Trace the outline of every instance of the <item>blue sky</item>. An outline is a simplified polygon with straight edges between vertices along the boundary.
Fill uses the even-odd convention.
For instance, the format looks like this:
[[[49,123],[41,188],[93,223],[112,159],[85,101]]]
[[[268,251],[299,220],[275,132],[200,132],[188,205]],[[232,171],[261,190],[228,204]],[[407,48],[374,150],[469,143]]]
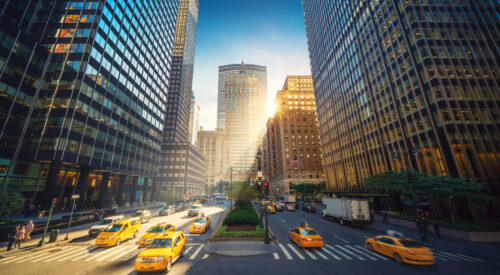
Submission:
[[[218,66],[228,64],[243,62],[267,66],[268,72],[268,89],[269,105],[273,102],[277,90],[281,89],[287,75],[309,75],[310,71],[303,15],[300,0],[199,0],[199,11],[193,82],[193,89],[201,107],[200,124],[205,129],[215,129],[216,123]]]

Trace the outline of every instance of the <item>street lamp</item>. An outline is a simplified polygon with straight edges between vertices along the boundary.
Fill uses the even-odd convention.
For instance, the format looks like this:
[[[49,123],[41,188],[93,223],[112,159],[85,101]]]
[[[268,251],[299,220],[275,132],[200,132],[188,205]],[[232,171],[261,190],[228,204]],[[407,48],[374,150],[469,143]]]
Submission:
[[[232,210],[232,202],[233,198],[232,189],[232,179],[233,169],[234,168],[230,167],[230,210]]]

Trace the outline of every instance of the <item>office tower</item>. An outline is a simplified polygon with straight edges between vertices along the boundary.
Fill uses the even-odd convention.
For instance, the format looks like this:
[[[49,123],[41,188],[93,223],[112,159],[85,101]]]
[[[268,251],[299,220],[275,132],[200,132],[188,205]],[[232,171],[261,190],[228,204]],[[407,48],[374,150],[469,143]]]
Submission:
[[[245,66],[245,70],[249,75],[253,74],[260,80],[262,89],[266,96],[265,100],[267,100],[267,69],[265,66],[250,64],[244,64],[243,60],[241,64],[232,64],[220,66],[219,67],[218,83],[217,106],[217,128],[225,129],[225,84],[228,78],[234,75],[238,75],[242,64]]]
[[[275,98],[276,109],[274,117],[268,119],[266,136],[267,146],[267,155],[269,174],[270,194],[281,196],[285,194],[295,194],[294,186],[298,184],[309,183],[313,184],[324,183],[325,179],[321,159],[321,152],[315,108],[314,93],[311,76],[287,76],[283,88],[277,94]]]
[[[362,192],[363,178],[389,170],[414,169],[426,174],[468,178],[473,181],[485,182],[488,193],[498,195],[500,178],[500,110],[498,102],[500,98],[499,37],[498,3],[484,0],[468,1],[326,1],[317,6],[317,1],[303,0],[305,21],[323,153],[324,166],[327,176],[327,191],[332,192]]]
[[[197,134],[199,130],[199,125],[200,107],[195,96],[193,95],[192,94],[191,101],[190,113],[189,124],[189,131],[188,140],[194,145],[196,144]]]
[[[70,208],[72,193],[81,194],[77,204],[81,207],[91,206],[108,207],[113,202],[119,204],[151,200],[155,188],[152,177],[156,170],[160,150],[169,75],[178,5],[176,1],[28,1],[3,1],[0,5],[0,35],[1,39],[0,62],[0,191],[21,192],[29,202],[48,207],[53,198],[60,199],[57,208]]]
[[[224,179],[224,176],[228,174],[226,162],[226,151],[227,147],[225,143],[225,135],[223,130],[216,128],[215,131],[202,130],[198,131],[197,147],[206,159],[207,174],[206,185],[210,187],[214,187],[219,182]]]
[[[193,70],[198,14],[198,0],[179,0],[179,6],[173,51],[172,66],[172,70],[170,76],[166,118],[164,132],[164,139],[170,141],[176,141],[183,142],[188,141],[190,110],[192,90]]]
[[[194,193],[199,194],[204,192],[204,187],[200,185],[205,183],[205,175],[200,182],[201,175],[204,175],[204,158],[194,146],[189,137],[190,112],[191,106],[193,69],[198,13],[198,0],[180,0],[174,42],[172,64],[172,71],[170,77],[163,141],[162,145],[161,162],[157,176],[157,180],[162,190],[169,190],[178,200]]]
[[[239,73],[231,76],[225,82],[225,124],[226,140],[228,148],[228,168],[233,168],[233,181],[247,181],[252,169],[255,159],[259,142],[260,142],[265,129],[265,122],[267,115],[267,109],[266,92],[262,89],[261,80],[255,74],[246,72],[246,67],[242,62]]]

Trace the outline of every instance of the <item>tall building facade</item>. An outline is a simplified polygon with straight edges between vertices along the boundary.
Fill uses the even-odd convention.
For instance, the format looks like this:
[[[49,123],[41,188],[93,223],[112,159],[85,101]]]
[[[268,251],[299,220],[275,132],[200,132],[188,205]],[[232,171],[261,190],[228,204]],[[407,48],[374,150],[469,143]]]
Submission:
[[[364,178],[384,171],[405,169],[405,162],[413,169],[432,175],[448,175],[487,183],[487,191],[498,196],[500,180],[500,70],[499,66],[500,26],[498,15],[499,3],[485,0],[469,1],[402,1],[396,0],[374,1],[325,1],[319,6],[315,0],[303,0],[303,5],[309,52],[317,106],[324,164],[328,181],[327,188],[328,192],[362,192]],[[414,158],[408,152],[415,152]]]
[[[281,196],[285,194],[295,194],[294,185],[305,183],[317,184],[326,182],[322,165],[320,143],[313,86],[311,76],[287,76],[282,90],[278,91],[275,99],[276,109],[274,117],[268,119],[266,135],[266,150],[268,163],[270,194]]]
[[[194,145],[196,144],[197,136],[197,134],[199,130],[200,124],[199,126],[200,107],[195,96],[193,95],[192,94],[191,99],[190,115],[189,122],[189,131],[188,140]]]
[[[211,189],[217,185],[217,183],[224,179],[224,176],[228,174],[228,171],[226,161],[227,156],[226,151],[227,147],[225,143],[225,135],[223,130],[217,128],[213,131],[200,130],[198,133],[197,144],[198,149],[202,153],[206,160],[206,172],[207,176],[206,181],[206,185]]]
[[[241,63],[239,73],[228,78],[225,82],[225,124],[226,140],[228,148],[228,167],[233,169],[233,180],[240,181],[247,181],[254,165],[258,147],[265,129],[265,123],[267,115],[267,93],[262,88],[260,79],[253,74],[246,71],[246,66]]]
[[[225,130],[225,92],[226,82],[229,77],[239,74],[242,63],[245,67],[245,70],[248,74],[256,76],[260,81],[263,91],[266,95],[266,101],[267,99],[267,68],[264,66],[252,64],[244,64],[243,60],[241,64],[232,64],[220,66],[219,67],[218,83],[217,106],[217,128]]]
[[[158,170],[157,179],[159,186],[162,190],[169,190],[177,200],[193,194],[192,188],[205,189],[201,186],[198,186],[200,182],[198,178],[204,173],[205,166],[198,165],[205,162],[203,157],[191,142],[189,131],[191,111],[192,89],[193,70],[198,14],[198,0],[178,0],[179,4],[172,58],[172,70],[169,81],[169,90],[166,109],[165,125],[161,153],[161,162]],[[189,156],[190,153],[194,157],[182,159],[183,155]],[[192,171],[187,168],[196,167]],[[198,195],[201,191],[194,192]],[[205,179],[203,175],[202,185]]]
[[[3,1],[0,5],[0,132],[0,191],[21,192],[29,202],[47,207],[53,198],[59,198],[58,208],[68,207],[73,193],[80,193],[79,207],[108,207],[113,201],[119,204],[151,200],[155,188],[152,176],[155,172],[160,152],[164,111],[166,107],[168,86],[178,5],[177,1],[39,1]]]

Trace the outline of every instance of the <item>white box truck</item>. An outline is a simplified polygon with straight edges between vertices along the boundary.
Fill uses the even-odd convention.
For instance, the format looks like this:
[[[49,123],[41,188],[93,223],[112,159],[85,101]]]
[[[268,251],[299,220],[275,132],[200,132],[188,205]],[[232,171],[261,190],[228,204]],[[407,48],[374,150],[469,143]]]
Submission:
[[[333,198],[323,198],[322,201],[323,205],[327,207],[323,209],[322,214],[323,219],[332,218],[338,221],[342,225],[346,224],[359,225],[366,225],[371,223],[370,214],[369,204],[368,200],[364,199]]]
[[[290,203],[294,203],[296,202],[295,195],[293,195],[285,194],[284,197],[285,202]]]

